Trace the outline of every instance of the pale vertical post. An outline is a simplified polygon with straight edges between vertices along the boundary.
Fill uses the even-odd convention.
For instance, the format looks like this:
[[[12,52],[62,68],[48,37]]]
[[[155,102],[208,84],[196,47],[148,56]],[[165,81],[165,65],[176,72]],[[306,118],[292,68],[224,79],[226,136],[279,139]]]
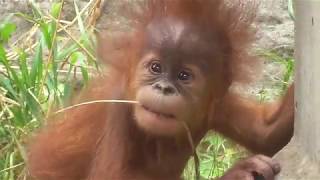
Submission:
[[[295,89],[296,107],[296,115],[295,134],[298,140],[308,153],[318,160],[320,160],[320,86],[320,0],[296,0],[296,54],[296,85]]]
[[[295,73],[295,128],[294,137],[287,147],[285,147],[275,158],[282,164],[282,171],[277,180],[300,180],[298,179],[315,180],[320,179],[320,0],[295,0],[295,45],[295,54],[296,60]]]

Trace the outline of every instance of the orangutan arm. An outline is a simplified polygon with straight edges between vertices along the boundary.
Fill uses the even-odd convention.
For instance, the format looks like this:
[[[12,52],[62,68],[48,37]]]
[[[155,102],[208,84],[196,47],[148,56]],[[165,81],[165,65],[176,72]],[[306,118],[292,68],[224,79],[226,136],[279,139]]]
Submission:
[[[261,153],[267,155],[273,155],[289,142],[293,134],[294,116],[294,85],[291,85],[286,94],[281,100],[273,103],[264,103],[262,104],[253,100],[246,99],[234,94],[228,94],[216,111],[217,115],[213,121],[213,125],[215,130],[232,139],[248,148],[250,150],[256,153]]]

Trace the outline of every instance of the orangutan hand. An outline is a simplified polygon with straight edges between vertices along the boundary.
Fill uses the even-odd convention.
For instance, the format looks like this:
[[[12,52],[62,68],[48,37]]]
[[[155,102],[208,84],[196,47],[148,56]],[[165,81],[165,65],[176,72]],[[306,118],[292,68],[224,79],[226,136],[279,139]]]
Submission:
[[[236,164],[235,166],[225,173],[226,174],[219,179],[221,180],[274,180],[276,175],[280,172],[280,164],[276,162],[272,159],[266,156],[262,155],[255,155],[255,156],[245,159]]]

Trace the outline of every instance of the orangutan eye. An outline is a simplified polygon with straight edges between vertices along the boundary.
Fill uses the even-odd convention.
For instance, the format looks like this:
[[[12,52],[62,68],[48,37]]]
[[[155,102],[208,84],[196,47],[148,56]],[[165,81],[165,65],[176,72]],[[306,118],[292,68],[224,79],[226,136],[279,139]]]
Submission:
[[[182,70],[184,71],[179,72],[178,77],[179,80],[184,81],[188,81],[192,80],[193,76],[191,71],[187,70]]]
[[[154,74],[161,74],[162,73],[162,69],[161,65],[159,61],[154,61],[150,64],[149,69],[149,71]]]

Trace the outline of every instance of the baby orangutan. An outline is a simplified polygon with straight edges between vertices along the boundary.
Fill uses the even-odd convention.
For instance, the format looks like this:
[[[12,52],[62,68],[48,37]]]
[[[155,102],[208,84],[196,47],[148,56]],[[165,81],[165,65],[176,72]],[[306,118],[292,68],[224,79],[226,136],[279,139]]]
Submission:
[[[265,155],[272,155],[282,148],[292,136],[294,112],[293,107],[293,87],[290,87],[284,98],[275,103],[261,104],[252,99],[244,98],[228,89],[232,83],[246,75],[245,70],[253,64],[248,64],[254,58],[247,52],[254,35],[251,25],[254,18],[254,8],[240,0],[231,3],[226,0],[148,0],[142,9],[142,13],[135,22],[133,35],[119,36],[109,39],[99,34],[98,54],[108,67],[107,76],[94,81],[81,96],[81,101],[104,100],[134,100],[139,104],[122,104],[100,103],[89,104],[68,110],[54,118],[59,120],[53,121],[36,136],[29,148],[28,165],[31,176],[38,180],[179,180],[182,172],[193,151],[187,133],[191,134],[193,142],[196,146],[208,130],[212,129],[230,138],[243,145],[253,152],[260,154],[241,161],[219,179],[224,180],[251,180],[258,179],[273,180],[281,166]]]

